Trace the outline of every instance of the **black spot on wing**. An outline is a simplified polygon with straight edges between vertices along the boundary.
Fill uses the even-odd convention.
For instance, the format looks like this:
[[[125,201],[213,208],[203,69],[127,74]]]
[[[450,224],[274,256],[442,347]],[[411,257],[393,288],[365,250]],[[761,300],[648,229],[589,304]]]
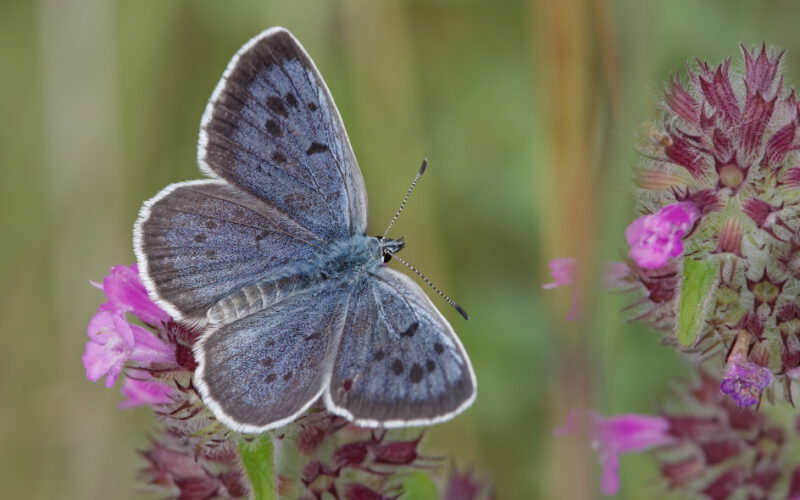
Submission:
[[[403,373],[404,369],[402,361],[399,359],[395,359],[391,365],[391,369],[394,374],[399,376]]]
[[[311,102],[308,102],[307,104],[307,108],[312,112],[317,110],[318,108],[318,107],[315,103]]]
[[[270,373],[265,379],[266,384],[267,383],[271,383],[275,381],[277,377],[278,376],[274,373]]]
[[[270,368],[274,363],[274,361],[272,358],[268,357],[260,361],[262,366],[266,368]]]
[[[288,104],[292,107],[297,107],[298,103],[297,99],[293,93],[289,92],[285,95],[285,99]]]
[[[442,354],[444,350],[444,347],[439,343],[435,343],[434,348],[435,352],[438,354]]]
[[[268,108],[274,113],[283,116],[284,118],[288,117],[288,111],[280,97],[274,96],[269,96],[266,103]]]
[[[323,153],[329,150],[328,145],[321,144],[316,142],[312,142],[312,143],[306,151],[306,155],[311,155],[319,153]]]
[[[402,337],[413,337],[419,327],[419,322],[416,322],[411,325],[403,332],[399,335]]]
[[[203,243],[207,238],[207,236],[203,233],[199,233],[194,236],[194,240],[199,243]]]
[[[205,225],[208,229],[212,230],[217,228],[217,224],[216,222],[212,220],[207,220],[209,221],[206,221]]]
[[[426,362],[426,367],[428,372],[432,372],[435,370],[436,366],[435,362],[433,360],[429,359]]]
[[[274,137],[282,137],[283,133],[278,123],[274,119],[270,119],[266,121],[265,126],[270,135]]]
[[[285,164],[287,160],[285,156],[281,153],[277,151],[275,151],[271,156],[272,161],[273,161],[277,164],[281,165]]]
[[[414,363],[410,370],[409,375],[409,381],[412,383],[417,383],[421,381],[424,375],[424,371],[422,366],[418,363]]]
[[[374,360],[377,361],[381,361],[383,358],[384,360],[385,355],[384,351],[382,349],[378,349],[375,353],[374,356]]]

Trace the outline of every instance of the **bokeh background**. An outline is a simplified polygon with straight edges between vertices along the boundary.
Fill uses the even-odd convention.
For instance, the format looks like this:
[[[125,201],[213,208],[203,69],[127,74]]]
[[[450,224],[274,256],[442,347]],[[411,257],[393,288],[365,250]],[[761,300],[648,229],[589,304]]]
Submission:
[[[595,408],[604,413],[653,412],[686,370],[680,359],[641,326],[623,323],[624,296],[589,293],[579,322],[564,322],[570,290],[542,293],[550,258],[568,255],[582,258],[584,275],[624,251],[623,229],[634,216],[629,178],[636,156],[632,148],[637,126],[657,113],[653,99],[667,79],[695,56],[715,62],[739,52],[738,45],[765,41],[786,49],[789,82],[800,78],[800,4],[791,1],[677,0],[425,0],[279,1],[145,0],[4,0],[0,5],[0,311],[0,498],[38,499],[143,498],[134,479],[153,419],[149,409],[118,410],[119,392],[85,380],[80,360],[87,322],[103,298],[88,282],[101,279],[111,265],[132,262],[131,227],[140,204],[168,183],[199,177],[194,158],[200,114],[230,56],[249,38],[273,24],[289,27],[312,55],[334,93],[369,189],[371,233],[379,233],[390,219],[423,156],[430,159],[430,169],[393,233],[408,237],[404,256],[472,313],[467,323],[440,301],[472,357],[481,389],[473,409],[429,432],[429,445],[494,482],[500,499],[597,497],[596,458],[579,441],[551,436],[570,408]],[[658,498],[667,494],[647,456],[623,457],[621,498]]]

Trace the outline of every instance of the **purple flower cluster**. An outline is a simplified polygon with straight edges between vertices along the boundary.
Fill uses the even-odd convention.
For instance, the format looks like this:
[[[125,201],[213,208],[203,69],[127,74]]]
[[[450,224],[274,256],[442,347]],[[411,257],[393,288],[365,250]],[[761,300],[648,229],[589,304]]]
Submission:
[[[248,497],[249,489],[238,453],[237,440],[243,439],[220,424],[203,404],[192,382],[196,362],[191,349],[199,332],[175,322],[150,299],[134,265],[113,267],[100,286],[107,298],[89,322],[87,344],[82,358],[88,380],[97,381],[105,376],[105,386],[112,387],[120,375],[124,376],[122,409],[146,404],[155,411],[162,425],[155,433],[150,447],[141,453],[147,462],[140,475],[152,492],[183,500],[230,499]],[[283,498],[350,500],[396,500],[402,492],[402,483],[397,474],[408,467],[432,470],[440,464],[441,458],[428,457],[420,452],[421,434],[414,439],[392,439],[389,433],[361,429],[315,408],[276,435],[276,474],[278,494]],[[442,490],[442,498],[465,500],[489,500],[492,488],[474,475],[453,471]]]
[[[762,46],[751,51],[742,47],[742,70],[732,70],[730,58],[715,66],[699,61],[690,66],[686,80],[674,79],[665,93],[660,121],[646,125],[640,146],[642,157],[635,176],[641,214],[625,230],[630,256],[615,273],[615,285],[639,296],[626,310],[629,316],[665,333],[664,343],[690,355],[700,374],[701,386],[683,392],[684,413],[667,412],[663,417],[624,415],[606,418],[587,412],[588,428],[603,467],[601,490],[608,495],[618,491],[618,454],[654,448],[662,461],[662,472],[671,488],[683,494],[714,499],[739,498],[800,498],[800,466],[787,467],[783,451],[794,432],[780,427],[750,409],[781,396],[794,405],[792,383],[800,378],[800,307],[796,301],[800,284],[800,150],[800,108],[794,90],[785,88],[780,66],[784,53]],[[714,270],[694,343],[683,346],[677,334],[678,314],[696,314],[698,310],[684,311],[679,306],[693,268]],[[581,264],[572,259],[555,259],[550,265],[555,281],[543,287],[577,286],[573,271]],[[573,430],[575,413],[561,432]],[[702,266],[688,266],[689,259],[702,262]],[[788,482],[788,492],[778,486]]]
[[[89,322],[88,333],[89,339],[82,359],[88,380],[96,381],[105,376],[106,387],[112,387],[120,375],[124,375],[121,408],[146,405],[152,407],[164,425],[155,432],[150,448],[141,453],[148,463],[139,474],[153,492],[187,500],[214,498],[244,498],[248,492],[233,439],[228,431],[217,423],[203,405],[192,384],[193,369],[197,366],[191,351],[197,332],[176,323],[149,298],[135,264],[131,266],[114,265],[99,287],[108,299]]]
[[[754,51],[742,48],[743,70],[732,71],[730,58],[715,66],[699,61],[691,67],[684,83],[675,78],[664,95],[664,115],[659,123],[649,125],[641,146],[643,153],[636,177],[642,208],[655,214],[641,217],[630,225],[625,235],[631,248],[630,280],[638,285],[642,297],[631,306],[636,318],[667,332],[666,343],[707,359],[713,353],[724,356],[726,369],[719,388],[741,406],[756,405],[765,390],[773,390],[775,380],[783,381],[784,390],[778,393],[788,400],[792,399],[791,383],[800,359],[794,354],[799,352],[790,317],[796,302],[795,291],[800,284],[800,189],[797,164],[800,160],[800,111],[794,90],[786,90],[780,68],[784,53],[762,46]],[[719,276],[703,330],[694,345],[682,346],[675,341],[676,309],[674,305],[680,291],[681,267],[672,261],[680,257],[719,263]],[[730,355],[735,344],[740,345],[735,356]]]
[[[384,500],[401,498],[403,492],[402,485],[394,474],[412,468],[429,471],[437,469],[446,457],[427,456],[420,451],[423,434],[419,433],[413,439],[403,438],[394,438],[393,434],[403,432],[359,428],[340,418],[320,412],[309,412],[297,422],[296,446],[284,452],[292,454],[284,461],[289,464],[304,463],[299,476],[293,475],[294,465],[276,470],[281,497],[314,500],[325,498],[348,500]],[[473,500],[489,500],[492,496],[491,486],[475,475],[451,470],[440,492],[440,497],[444,499]]]
[[[673,444],[657,452],[660,470],[670,489],[685,496],[695,496],[717,500],[732,498],[790,498],[800,491],[798,485],[790,486],[787,494],[786,482],[793,476],[789,453],[790,439],[797,439],[796,426],[787,426],[751,409],[741,408],[719,391],[717,378],[701,370],[697,383],[681,391],[681,411],[666,410],[664,417],[669,423]]]
[[[82,359],[88,380],[96,381],[105,376],[105,387],[112,387],[129,361],[148,368],[175,364],[175,348],[154,335],[144,327],[129,322],[127,316],[128,312],[147,325],[156,326],[165,324],[170,318],[148,298],[147,293],[139,278],[136,264],[130,267],[119,265],[112,267],[102,284],[96,286],[102,289],[108,299],[89,322],[87,333],[89,338]],[[128,407],[146,404],[169,403],[171,391],[169,386],[152,378],[147,371],[135,370],[135,374],[127,378],[123,386],[123,393],[127,398],[121,405]]]

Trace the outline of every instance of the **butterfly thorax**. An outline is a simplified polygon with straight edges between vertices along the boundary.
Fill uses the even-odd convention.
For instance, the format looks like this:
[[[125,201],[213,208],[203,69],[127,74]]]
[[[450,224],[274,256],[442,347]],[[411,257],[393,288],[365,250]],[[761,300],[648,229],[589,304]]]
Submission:
[[[363,279],[371,272],[375,272],[397,252],[404,247],[404,241],[359,235],[355,235],[348,238],[335,241],[329,244],[310,261],[291,265],[266,278],[247,285],[220,300],[209,309],[206,316],[209,322],[213,324],[228,323],[273,306],[292,295],[330,281],[336,281],[348,284]]]

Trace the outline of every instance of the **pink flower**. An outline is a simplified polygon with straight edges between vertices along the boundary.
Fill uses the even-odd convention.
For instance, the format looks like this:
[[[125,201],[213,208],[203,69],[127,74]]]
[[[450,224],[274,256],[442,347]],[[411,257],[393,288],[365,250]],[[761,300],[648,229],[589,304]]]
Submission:
[[[576,258],[568,257],[562,257],[551,260],[549,264],[552,276],[555,281],[542,285],[542,289],[552,289],[557,287],[574,285],[575,281],[576,269],[579,263]],[[620,262],[607,262],[603,275],[603,284],[604,288],[609,289],[617,288],[628,284],[626,279],[630,273],[627,264]],[[566,316],[566,320],[577,320],[580,312],[578,290],[573,290],[571,306]]]
[[[551,260],[549,265],[554,282],[542,285],[542,289],[551,289],[562,286],[574,285],[575,271],[578,263],[577,259],[570,257],[563,257]],[[571,305],[566,317],[567,320],[577,320],[579,316],[578,291],[577,289],[573,291]]]
[[[575,269],[577,265],[577,259],[570,257],[563,257],[551,260],[548,265],[549,265],[554,282],[542,285],[542,289],[552,289],[560,286],[571,285],[573,284],[574,280]]]
[[[670,425],[667,419],[660,417],[632,414],[626,414],[605,418],[594,412],[577,412],[573,411],[569,415],[565,426],[556,430],[555,435],[561,435],[575,432],[577,417],[582,414],[588,416],[588,430],[592,440],[592,447],[598,452],[602,468],[601,483],[601,490],[603,494],[610,495],[616,494],[619,488],[619,455],[624,453],[637,452],[643,451],[670,443],[674,440],[669,433]]]
[[[97,312],[90,321],[87,331],[89,338],[82,359],[88,380],[95,381],[106,375],[106,387],[113,386],[125,363],[129,360],[145,363],[175,363],[174,349],[153,335],[145,329],[136,325],[129,324],[125,319],[123,311],[111,312],[102,310]]]
[[[125,379],[122,389],[122,393],[127,398],[119,404],[119,408],[128,408],[143,405],[153,405],[168,404],[173,402],[171,396],[173,391],[172,387],[165,383],[152,378],[146,372],[142,372],[142,379],[129,376]]]
[[[655,214],[642,216],[633,221],[626,230],[626,238],[630,248],[630,255],[637,264],[643,268],[654,269],[664,266],[670,257],[676,257],[681,255],[683,251],[683,245],[682,238],[693,226],[700,214],[694,203],[680,202],[663,207]]]
[[[100,306],[101,310],[112,312],[119,311],[133,314],[146,324],[157,325],[170,320],[170,316],[151,301],[139,275],[137,264],[133,264],[129,267],[122,265],[113,266],[104,279],[102,285],[96,284],[97,288],[101,288],[109,300]]]

